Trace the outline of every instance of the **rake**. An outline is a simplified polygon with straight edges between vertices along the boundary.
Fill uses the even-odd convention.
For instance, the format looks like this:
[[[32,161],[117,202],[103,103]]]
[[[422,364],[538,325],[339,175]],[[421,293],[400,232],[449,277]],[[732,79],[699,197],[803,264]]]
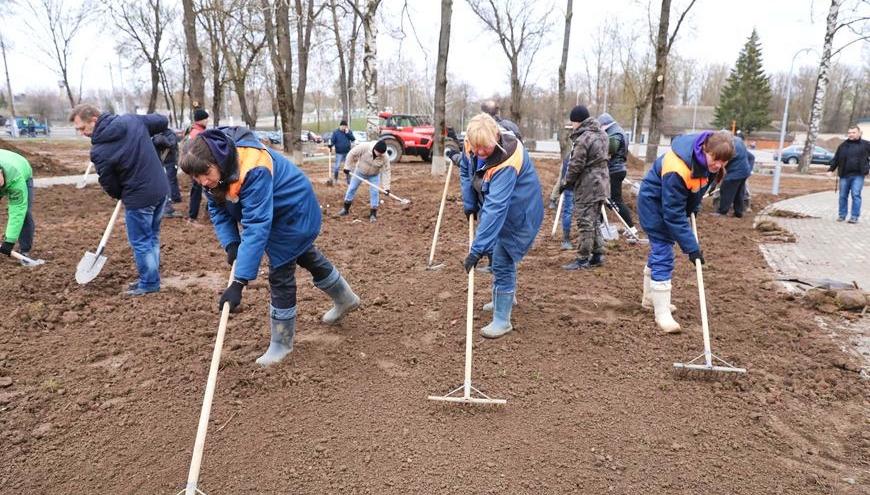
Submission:
[[[230,302],[225,302],[222,307],[219,326],[215,340],[215,344],[206,385],[194,446],[186,487],[175,495],[194,495],[198,494],[205,495],[198,487],[198,482],[211,408],[214,395],[225,333],[230,313]],[[235,263],[234,261],[229,275],[228,286],[232,284],[234,277]]]
[[[443,262],[433,266],[435,252],[442,220],[453,167],[452,161],[447,164],[448,167],[440,204],[433,237],[426,269],[429,270],[438,270],[446,266]]]
[[[557,229],[559,222],[563,205],[565,195],[563,191],[559,198],[555,216],[551,233],[551,238],[556,238]]]
[[[691,360],[686,363],[674,363],[673,365],[675,372],[701,372],[702,375],[716,375],[712,372],[740,373],[741,374],[746,373],[746,369],[737,367],[713,354],[711,350],[710,337],[704,285],[701,261],[696,259],[695,264],[699,292],[704,350],[702,354]],[[696,217],[692,213],[692,227],[696,240],[698,240],[696,221]],[[699,362],[703,357],[703,363]]]
[[[506,404],[506,400],[491,398],[472,385],[471,379],[472,363],[474,288],[474,268],[468,272],[468,285],[466,319],[466,335],[464,384],[442,396],[429,395],[428,400],[456,403],[479,404]],[[469,250],[473,241],[474,235],[474,223],[473,216],[469,216]],[[462,396],[455,395],[462,390]]]
[[[332,150],[329,146],[328,148],[327,171],[328,172],[326,184],[328,186],[333,186],[334,183],[332,169]]]

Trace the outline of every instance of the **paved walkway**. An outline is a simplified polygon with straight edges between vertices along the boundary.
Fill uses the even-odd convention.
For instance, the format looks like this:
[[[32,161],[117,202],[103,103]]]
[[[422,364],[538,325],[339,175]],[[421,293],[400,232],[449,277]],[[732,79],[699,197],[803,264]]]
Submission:
[[[830,279],[849,284],[855,280],[863,290],[870,290],[870,215],[864,214],[858,224],[836,221],[838,200],[834,190],[792,198],[772,204],[759,214],[756,221],[771,220],[795,235],[796,243],[782,243],[764,244],[760,247],[767,261],[781,277],[790,278]],[[773,217],[764,214],[775,210],[781,210],[809,215],[814,218],[795,218]],[[864,187],[862,196],[870,201],[870,187]],[[866,213],[869,205],[865,204],[862,213]]]

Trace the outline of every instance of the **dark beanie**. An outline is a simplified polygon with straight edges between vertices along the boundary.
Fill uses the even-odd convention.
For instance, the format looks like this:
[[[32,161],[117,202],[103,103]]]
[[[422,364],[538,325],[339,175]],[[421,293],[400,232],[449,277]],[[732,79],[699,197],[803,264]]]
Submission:
[[[347,121],[345,120],[341,120],[339,124],[339,126],[345,126],[347,125]]]
[[[374,151],[382,154],[386,152],[387,147],[385,141],[381,140],[380,140],[375,143],[373,150]]]
[[[199,137],[205,141],[218,167],[221,171],[221,178],[224,179],[230,178],[237,170],[237,157],[235,145],[224,132],[218,129],[209,129],[200,133]]]
[[[209,114],[206,110],[201,108],[198,108],[194,110],[193,116],[193,120],[196,121],[204,120],[209,118]]]
[[[590,117],[588,109],[583,105],[577,105],[571,110],[570,115],[570,121],[580,123]]]

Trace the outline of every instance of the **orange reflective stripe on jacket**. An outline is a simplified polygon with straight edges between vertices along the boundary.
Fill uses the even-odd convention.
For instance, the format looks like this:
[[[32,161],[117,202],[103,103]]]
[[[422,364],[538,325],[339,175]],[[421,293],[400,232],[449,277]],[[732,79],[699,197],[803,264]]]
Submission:
[[[272,159],[267,150],[250,147],[237,147],[238,160],[239,164],[239,178],[237,182],[230,184],[227,194],[227,198],[234,202],[238,201],[240,191],[248,172],[255,167],[262,166],[267,168],[271,175],[273,168]]]
[[[518,176],[522,168],[524,155],[523,152],[523,145],[519,142],[517,142],[517,147],[512,155],[503,162],[485,171],[484,176],[484,181],[490,181],[493,175],[500,170],[509,167],[513,167]]]
[[[672,172],[678,174],[682,179],[685,185],[691,192],[696,193],[709,182],[707,178],[693,178],[691,169],[677,154],[672,151],[668,151],[664,156],[661,168],[661,176],[663,179],[665,175]]]

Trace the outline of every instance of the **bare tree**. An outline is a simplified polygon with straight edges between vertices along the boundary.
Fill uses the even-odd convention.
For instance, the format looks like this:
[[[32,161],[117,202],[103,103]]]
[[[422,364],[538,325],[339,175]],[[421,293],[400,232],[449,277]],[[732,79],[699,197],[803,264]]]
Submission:
[[[223,0],[216,0],[212,5],[219,10],[214,14],[224,16],[224,20],[218,24],[220,28],[218,34],[227,72],[227,77],[238,100],[243,120],[249,128],[254,129],[256,125],[256,104],[253,109],[249,106],[247,85],[250,72],[259,59],[261,50],[266,46],[266,39],[263,30],[261,13],[259,8],[250,0],[234,0],[221,6]]]
[[[64,4],[63,0],[29,0],[24,3],[26,12],[24,16],[24,21],[30,31],[36,34],[38,41],[36,45],[40,51],[52,61],[52,68],[60,78],[67,95],[71,108],[79,102],[74,98],[70,85],[70,68],[72,47],[76,38],[88,20],[93,9],[91,1],[86,0],[76,8],[72,8]]]
[[[9,101],[9,106],[12,119],[15,118],[16,114],[14,103],[13,93],[11,85],[8,66],[6,52],[6,43],[4,37],[0,33],[0,51],[2,54],[5,72],[6,84]]]
[[[378,134],[378,84],[377,61],[377,38],[378,28],[375,22],[375,16],[381,0],[366,0],[364,10],[360,9],[354,1],[353,8],[361,20],[364,34],[363,79],[365,91],[366,111],[367,115],[366,124],[367,135],[371,139],[376,139]]]
[[[651,53],[647,50],[642,51],[638,49],[642,42],[639,30],[627,30],[628,33],[619,38],[617,44],[619,48],[622,79],[623,93],[627,99],[626,103],[631,105],[635,117],[632,128],[632,137],[634,142],[639,142],[642,133],[638,131],[643,125],[650,98],[650,88],[648,82],[652,75],[653,69],[653,61]]]
[[[275,79],[276,101],[281,120],[283,139],[283,148],[285,152],[290,150],[292,136],[291,131],[291,116],[294,112],[294,106],[292,82],[293,77],[292,62],[292,54],[290,36],[290,9],[289,0],[280,0],[273,2],[266,0],[260,0],[264,15],[264,27]],[[298,133],[295,139],[299,139]]]
[[[339,88],[342,111],[342,119],[347,121],[350,109],[348,99],[348,84],[347,71],[344,46],[342,40],[342,35],[339,20],[339,7],[338,0],[330,0],[329,4],[332,17],[332,27],[334,35],[339,65]]]
[[[226,66],[223,55],[221,34],[226,28],[227,17],[222,13],[221,0],[204,0],[196,20],[205,31],[209,42],[208,46],[209,70],[211,78],[212,94],[212,105],[211,118],[215,126],[219,125],[221,118],[221,106],[223,102],[226,79]]]
[[[558,117],[563,120],[567,114],[566,95],[566,75],[571,27],[573,12],[573,0],[567,0],[561,60],[558,71]],[[559,133],[560,154],[563,158],[569,153],[569,134],[560,128]]]
[[[529,0],[501,0],[497,5],[496,0],[466,0],[472,10],[488,29],[496,35],[500,45],[510,64],[511,103],[510,107],[511,119],[519,125],[522,119],[521,103],[531,66],[536,54],[541,47],[550,28],[548,16],[551,8]]]
[[[308,68],[312,34],[317,19],[326,6],[325,2],[316,8],[313,0],[307,0],[303,6],[303,0],[295,0],[295,17],[297,40],[297,83],[295,97],[294,113],[292,114],[291,129],[294,155],[298,163],[302,161],[301,140],[302,120],[303,116],[308,74]]]
[[[657,157],[661,131],[660,126],[664,108],[668,56],[681,26],[691,8],[697,0],[691,0],[688,5],[681,13],[673,32],[669,34],[669,27],[671,4],[671,0],[662,0],[656,45],[656,60],[655,69],[650,85],[651,104],[650,115],[649,139],[646,151],[645,162],[650,165]]]
[[[156,102],[160,92],[161,68],[161,45],[167,24],[173,21],[175,14],[174,10],[166,5],[161,5],[161,0],[120,0],[108,4],[108,8],[113,18],[116,28],[125,39],[122,45],[122,50],[135,53],[150,65],[151,91],[148,102],[147,113],[153,113],[156,109]]]
[[[840,8],[845,4],[847,0],[831,0],[831,2],[826,21],[826,29],[818,72],[808,125],[808,132],[799,166],[799,172],[808,173],[813,150],[819,131],[829,79],[829,72],[831,65],[831,59],[846,47],[854,43],[870,39],[870,30],[866,29],[870,17],[865,14],[857,14],[860,6],[870,5],[870,0],[859,0],[855,1],[852,15],[838,21]],[[851,31],[855,37],[835,50],[833,48],[834,36],[841,30]]]
[[[191,108],[205,107],[205,81],[203,67],[203,57],[196,34],[197,14],[195,9],[193,0],[182,0],[184,33],[186,45],[187,65],[190,78],[190,87],[189,94],[191,101]]]
[[[438,53],[436,72],[436,83],[434,99],[434,140],[432,152],[431,174],[436,175],[444,173],[446,164],[443,155],[445,136],[447,131],[446,118],[447,63],[448,58],[452,13],[452,0],[441,0],[441,14]]]

